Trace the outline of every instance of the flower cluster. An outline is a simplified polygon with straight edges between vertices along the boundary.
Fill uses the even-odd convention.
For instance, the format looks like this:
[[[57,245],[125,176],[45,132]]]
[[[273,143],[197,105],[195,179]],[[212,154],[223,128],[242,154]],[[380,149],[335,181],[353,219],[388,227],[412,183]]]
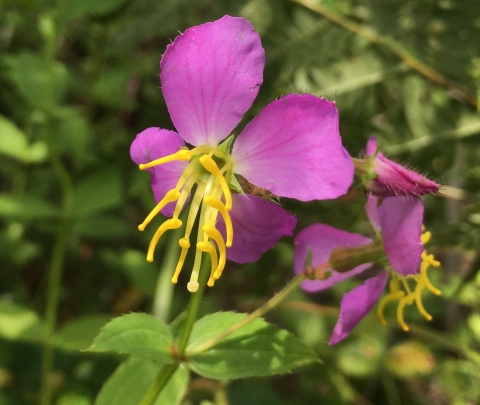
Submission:
[[[404,320],[403,312],[406,305],[415,302],[419,312],[427,321],[432,319],[423,306],[421,294],[425,288],[435,295],[439,295],[440,291],[434,287],[428,279],[427,270],[429,266],[437,267],[441,264],[425,252],[424,245],[430,240],[431,234],[423,231],[423,202],[419,199],[406,199],[402,197],[388,197],[378,206],[378,197],[369,195],[366,206],[366,213],[376,233],[375,240],[359,235],[340,230],[324,224],[315,224],[301,231],[296,238],[295,273],[303,273],[308,250],[312,253],[312,267],[327,264],[333,275],[326,280],[306,280],[301,287],[309,292],[319,292],[345,279],[362,273],[370,267],[373,261],[382,265],[383,269],[343,296],[340,307],[340,316],[330,339],[330,345],[345,339],[360,320],[380,301],[376,311],[381,324],[386,324],[383,314],[384,306],[391,301],[398,301],[397,320],[403,330],[408,331],[408,327]],[[345,256],[348,262],[363,263],[353,267],[343,268]],[[380,300],[390,276],[389,294]]]

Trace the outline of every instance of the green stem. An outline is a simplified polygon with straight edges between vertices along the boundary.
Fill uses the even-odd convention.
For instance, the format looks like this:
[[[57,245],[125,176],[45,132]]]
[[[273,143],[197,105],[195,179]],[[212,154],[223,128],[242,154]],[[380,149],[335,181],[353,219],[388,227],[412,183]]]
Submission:
[[[180,247],[176,241],[180,239],[183,229],[180,227],[172,233],[170,241],[166,248],[166,252],[159,273],[153,301],[152,310],[153,315],[164,322],[168,323],[170,315],[171,302],[173,294],[173,290],[174,284],[170,281],[178,260]]]
[[[46,38],[45,51],[45,57],[49,78],[45,93],[45,98],[49,107],[44,111],[47,116],[47,123],[45,129],[45,136],[48,147],[52,169],[58,179],[62,195],[62,206],[55,243],[48,275],[48,281],[46,295],[45,324],[45,332],[42,351],[41,383],[40,396],[40,405],[50,405],[52,401],[52,391],[50,381],[54,360],[54,347],[53,343],[56,324],[61,285],[62,273],[65,257],[73,207],[73,185],[69,174],[56,150],[54,135],[54,117],[52,113],[54,102],[55,72],[54,67],[57,52],[56,45],[57,35],[55,23],[52,19],[53,29],[51,35]]]
[[[163,365],[156,377],[154,381],[142,399],[139,405],[150,405],[154,403],[158,396],[161,391],[168,382],[177,369],[179,364],[175,363],[176,364],[169,364]]]
[[[197,291],[191,294],[184,325],[177,344],[177,357],[179,358],[183,357],[186,348],[195,322],[197,317],[198,311],[200,306],[207,281],[210,275],[210,264],[209,260],[204,260],[201,269],[199,277],[199,287]],[[139,405],[152,405],[162,390],[168,382],[178,367],[178,363],[163,365],[159,371],[154,381],[141,401]]]
[[[195,350],[186,353],[187,357],[207,351],[225,338],[256,319],[260,317],[277,306],[282,301],[305,280],[307,279],[306,275],[302,273],[294,278],[278,293],[263,305],[241,321],[225,330],[221,333],[198,346]]]

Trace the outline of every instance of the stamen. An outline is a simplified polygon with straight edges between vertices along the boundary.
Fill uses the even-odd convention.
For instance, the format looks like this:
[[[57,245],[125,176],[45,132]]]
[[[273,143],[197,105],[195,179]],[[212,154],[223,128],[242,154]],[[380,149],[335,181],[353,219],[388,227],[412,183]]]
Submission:
[[[192,174],[188,179],[186,182],[184,182],[182,190],[176,204],[174,212],[173,217],[177,217],[179,216],[182,209],[194,185],[198,180],[199,176],[195,174]],[[180,189],[179,185],[180,181],[176,188]]]
[[[187,284],[187,287],[188,291],[193,293],[197,291],[199,287],[198,279],[201,265],[202,253],[202,251],[196,248],[195,259],[191,275],[190,280]]]
[[[230,210],[232,207],[232,202],[231,193],[227,183],[216,163],[209,155],[204,155],[198,159],[203,166],[207,170],[215,177],[219,184],[222,189],[226,201],[225,206],[226,210]]]
[[[219,279],[224,269],[226,262],[226,252],[225,243],[223,238],[221,234],[214,226],[210,225],[204,225],[202,229],[207,235],[215,241],[219,250],[219,259],[218,264],[212,272],[213,276],[215,280]]]
[[[183,266],[189,247],[190,249],[190,244],[189,240],[185,237],[179,240],[179,245],[182,249],[181,252],[179,260],[178,260],[176,268],[171,280],[172,283],[175,284],[178,282],[178,278]]]
[[[441,263],[437,261],[433,261],[433,265],[432,262],[424,259],[420,267],[420,277],[423,282],[424,283],[426,288],[433,294],[438,296],[441,295],[441,291],[433,286],[430,281],[427,274],[427,270],[430,265],[434,267],[438,267]],[[422,260],[423,258],[423,253],[422,255]],[[425,255],[427,258],[429,257]]]
[[[397,309],[397,320],[402,329],[406,332],[410,329],[409,328],[407,324],[405,323],[403,315],[404,308],[407,304],[411,304],[415,299],[415,295],[411,293],[407,295],[400,299]]]
[[[147,262],[153,262],[153,256],[154,250],[160,238],[167,230],[171,230],[179,228],[182,224],[182,221],[177,218],[172,218],[165,221],[158,229],[153,236],[148,248],[147,255]]]
[[[230,215],[222,201],[217,198],[212,196],[209,196],[204,199],[205,204],[219,211],[223,217],[226,229],[226,247],[231,247],[233,242],[233,227]]]
[[[213,274],[217,268],[218,264],[217,252],[212,242],[201,241],[203,242],[197,242],[197,249],[210,254],[211,264],[211,274],[209,280],[209,281],[213,279],[214,279]],[[209,286],[213,286],[212,282],[211,281]]]
[[[432,236],[430,231],[427,231],[422,234],[421,234],[420,238],[423,245],[427,244],[430,241],[431,237]]]
[[[178,280],[178,276],[181,271],[183,267],[188,250],[190,247],[189,237],[195,221],[204,194],[205,186],[205,182],[201,182],[197,185],[197,189],[191,203],[189,212],[188,214],[184,237],[179,240],[179,244],[182,249],[180,255],[175,271],[174,275],[172,278],[172,282],[175,283],[177,282],[173,280]],[[177,202],[177,206],[175,212],[177,211],[179,202]]]
[[[381,299],[377,307],[377,316],[380,322],[384,327],[387,323],[383,315],[383,312],[385,307],[389,302],[398,300],[405,296],[405,292],[401,290],[397,290],[399,291],[392,292],[388,294],[388,295]]]
[[[419,312],[427,321],[431,321],[432,320],[432,316],[426,311],[423,305],[421,298],[421,294],[423,290],[425,287],[425,277],[420,276],[418,279],[418,283],[416,288],[414,292],[415,300],[416,305]]]
[[[175,153],[152,161],[145,164],[140,164],[139,167],[140,170],[144,170],[155,166],[174,161],[186,161],[190,160],[192,156],[191,151],[184,149],[182,149]]]
[[[164,197],[157,205],[148,215],[142,223],[142,224],[138,225],[138,229],[143,232],[145,228],[158,213],[169,203],[175,201],[179,198],[180,194],[179,190],[173,189],[168,191]]]

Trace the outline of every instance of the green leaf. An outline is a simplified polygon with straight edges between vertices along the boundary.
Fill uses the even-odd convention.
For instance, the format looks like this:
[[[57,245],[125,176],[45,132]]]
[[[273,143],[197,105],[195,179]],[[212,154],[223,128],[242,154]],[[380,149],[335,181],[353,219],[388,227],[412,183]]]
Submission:
[[[11,217],[22,219],[40,219],[53,218],[58,215],[58,211],[56,207],[37,197],[30,195],[19,196],[5,195],[0,195],[0,216]]]
[[[301,366],[318,361],[316,353],[299,339],[289,332],[278,328],[261,319],[257,319],[227,337],[219,343],[203,353],[188,355],[200,345],[246,317],[248,315],[225,312],[220,312],[208,315],[198,321],[194,326],[186,353],[192,370],[205,377],[217,379],[229,379],[256,376],[263,376],[287,373]]]
[[[38,316],[34,311],[16,304],[5,302],[0,302],[0,336],[7,339],[33,342],[42,340],[44,331],[43,324]]]
[[[64,326],[59,330],[55,337],[56,346],[66,350],[73,350],[75,351],[87,349],[92,343],[94,339],[98,334],[100,330],[111,318],[109,315],[98,315],[91,315],[78,318]]]
[[[109,168],[97,172],[83,180],[76,186],[74,194],[74,211],[77,217],[82,218],[93,214],[105,209],[110,208],[119,204],[121,199],[121,187],[120,172],[114,168]]]
[[[68,73],[66,68],[62,63],[55,61],[52,66],[51,71],[47,68],[45,59],[34,54],[24,52],[14,56],[10,56],[6,61],[10,69],[10,76],[21,94],[34,105],[44,108],[52,108],[52,101],[56,104],[60,103],[64,97],[66,91],[68,80]],[[54,100],[50,99],[49,93]],[[51,88],[53,82],[53,90]]]
[[[159,365],[154,362],[132,357],[119,366],[103,386],[95,402],[95,405],[134,405],[139,403],[153,381],[159,370]],[[180,366],[173,375],[153,405],[178,405],[185,393],[189,379],[189,373],[186,367]]]
[[[173,338],[170,329],[163,323],[151,315],[139,313],[132,313],[114,319],[104,326],[88,350],[92,351],[101,352],[110,351],[127,354],[153,360],[164,363],[173,363],[171,349],[173,345]]]
[[[25,163],[39,163],[45,161],[48,152],[46,144],[42,142],[37,142],[29,146],[26,135],[12,122],[6,118],[0,115],[0,153],[12,157]]]

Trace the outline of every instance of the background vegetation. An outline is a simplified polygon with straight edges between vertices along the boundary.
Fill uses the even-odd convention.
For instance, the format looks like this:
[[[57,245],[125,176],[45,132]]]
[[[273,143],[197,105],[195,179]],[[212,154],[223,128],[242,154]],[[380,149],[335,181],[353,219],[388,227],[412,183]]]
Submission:
[[[92,405],[102,385],[122,360],[115,356],[96,356],[78,350],[88,347],[101,326],[112,317],[132,311],[151,312],[169,322],[185,309],[188,298],[185,273],[173,291],[168,281],[176,248],[165,237],[152,265],[144,261],[152,227],[139,234],[137,227],[153,204],[148,175],[139,171],[129,158],[129,146],[136,134],[150,125],[173,129],[159,86],[159,60],[167,44],[186,28],[230,14],[248,18],[260,33],[267,57],[264,82],[255,104],[242,122],[241,128],[266,104],[282,94],[305,91],[337,101],[344,144],[352,156],[360,155],[368,137],[376,134],[384,151],[446,185],[445,197],[426,197],[426,226],[434,234],[429,248],[443,264],[440,270],[431,270],[432,282],[442,290],[442,297],[425,296],[425,306],[435,319],[428,325],[413,308],[405,313],[412,332],[400,332],[392,309],[388,327],[382,327],[371,313],[344,342],[331,348],[326,344],[337,317],[340,298],[356,281],[346,282],[322,294],[308,295],[299,290],[267,318],[292,331],[315,348],[324,364],[306,367],[291,375],[234,381],[226,384],[194,377],[183,402],[195,405],[206,399],[221,405],[380,404],[477,404],[480,397],[480,259],[480,117],[476,109],[480,75],[480,6],[477,0],[236,0],[58,0],[5,0],[0,9],[0,404],[38,404],[42,370],[42,351],[47,360],[54,349],[52,386],[56,405]],[[280,290],[292,276],[293,240],[285,239],[258,262],[243,266],[229,263],[224,275],[204,297],[202,313],[218,310],[250,311]],[[297,231],[314,222],[323,222],[355,232],[371,233],[363,210],[364,196],[356,187],[339,200],[302,204],[286,200],[282,203],[299,218]]]

